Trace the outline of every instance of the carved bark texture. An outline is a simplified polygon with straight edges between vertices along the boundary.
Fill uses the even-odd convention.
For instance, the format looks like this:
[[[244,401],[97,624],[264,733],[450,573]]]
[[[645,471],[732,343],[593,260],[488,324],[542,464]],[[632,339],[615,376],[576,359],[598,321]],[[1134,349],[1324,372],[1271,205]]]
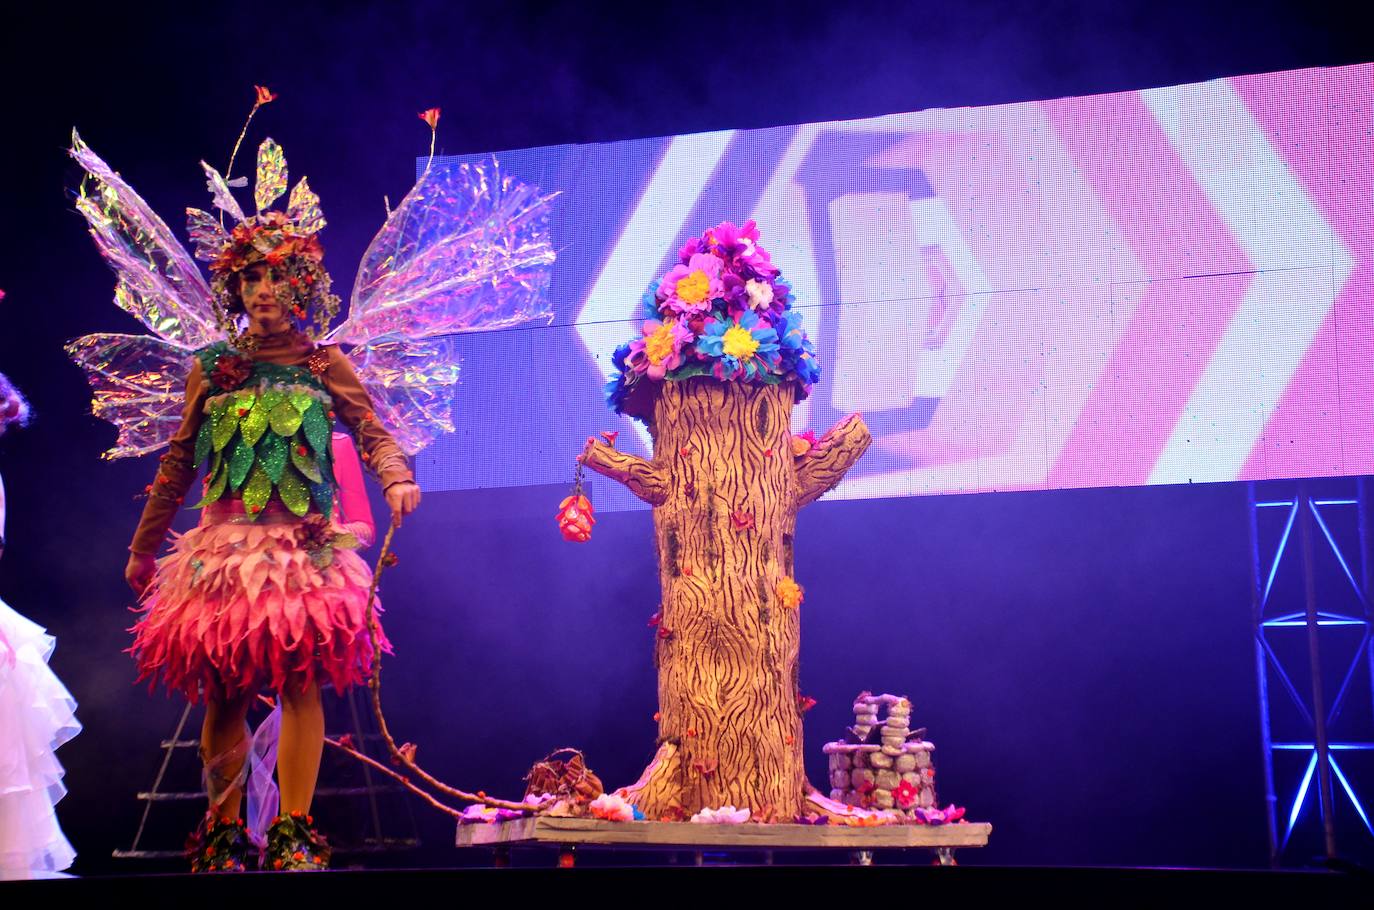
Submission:
[[[840,422],[811,454],[793,457],[789,423],[795,394],[792,384],[769,386],[699,379],[663,383],[653,411],[654,460],[624,454],[600,442],[589,443],[583,461],[590,468],[623,483],[653,507],[663,596],[655,648],[660,713],[659,752],[640,780],[626,790],[649,819],[686,817],[705,807],[749,807],[759,820],[789,820],[803,811],[806,794],[798,669],[800,630],[798,609],[783,606],[778,594],[779,581],[793,577],[793,539],[797,510],[835,485],[866,448],[871,438],[857,414]]]

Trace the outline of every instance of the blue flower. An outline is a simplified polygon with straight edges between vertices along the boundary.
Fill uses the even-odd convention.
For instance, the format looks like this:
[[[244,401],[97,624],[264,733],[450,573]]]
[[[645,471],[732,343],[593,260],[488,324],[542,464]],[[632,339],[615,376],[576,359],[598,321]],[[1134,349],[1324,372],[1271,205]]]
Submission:
[[[783,366],[784,371],[793,371],[802,385],[811,386],[819,379],[820,369],[813,345],[801,327],[802,313],[796,310],[790,310],[783,314],[783,321],[779,329]]]
[[[713,374],[720,380],[749,379],[776,369],[780,363],[778,333],[754,312],[744,312],[735,320],[712,319],[707,322],[704,333],[697,340],[697,350],[715,360]]]
[[[656,294],[660,285],[660,280],[653,280],[641,299],[643,318],[657,320],[663,317]]]
[[[616,374],[605,386],[604,394],[608,405],[615,413],[622,413],[622,406],[624,398],[628,391],[632,375],[627,373],[626,363],[631,347],[631,343],[625,343],[617,348],[612,357],[612,364],[616,370]]]
[[[819,380],[821,371],[818,360],[811,353],[805,352],[791,366],[801,383],[809,388]]]
[[[789,310],[782,315],[782,321],[778,331],[780,346],[786,358],[795,358],[804,352],[814,355],[814,349],[809,339],[801,326],[803,315],[799,310]]]

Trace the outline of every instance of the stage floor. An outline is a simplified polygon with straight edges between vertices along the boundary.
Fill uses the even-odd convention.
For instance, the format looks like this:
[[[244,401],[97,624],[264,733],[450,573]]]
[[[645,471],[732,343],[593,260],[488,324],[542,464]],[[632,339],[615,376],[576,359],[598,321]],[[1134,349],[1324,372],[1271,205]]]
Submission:
[[[892,859],[881,852],[873,866],[666,866],[553,868],[547,850],[539,868],[432,869],[309,873],[249,873],[234,875],[137,875],[24,882],[0,882],[0,905],[18,907],[46,906],[35,902],[60,899],[100,902],[126,901],[142,907],[171,906],[174,901],[191,901],[195,907],[240,905],[245,901],[267,902],[336,900],[351,907],[368,899],[415,907],[464,902],[479,894],[519,896],[523,901],[585,899],[594,906],[631,895],[656,903],[675,892],[691,899],[730,904],[761,893],[775,899],[854,901],[887,894],[900,903],[989,898],[1075,900],[1097,906],[1137,905],[1159,901],[1191,905],[1214,895],[1224,895],[1229,904],[1251,899],[1266,907],[1287,899],[1307,902],[1345,900],[1365,902],[1374,890],[1374,876],[1367,872],[1210,870],[1206,869],[1006,867],[886,865]]]

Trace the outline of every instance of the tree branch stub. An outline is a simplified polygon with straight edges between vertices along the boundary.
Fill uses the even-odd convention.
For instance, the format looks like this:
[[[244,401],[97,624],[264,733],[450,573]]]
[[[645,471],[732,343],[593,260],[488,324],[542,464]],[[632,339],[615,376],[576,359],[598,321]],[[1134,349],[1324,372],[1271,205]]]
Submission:
[[[873,439],[860,414],[852,414],[840,421],[822,437],[816,449],[799,459],[797,469],[799,490],[797,504],[798,508],[811,503],[836,486],[867,449]]]
[[[623,452],[601,441],[590,440],[581,457],[582,463],[588,468],[624,485],[638,498],[651,505],[660,505],[668,499],[669,485],[666,473],[652,462],[637,456]]]

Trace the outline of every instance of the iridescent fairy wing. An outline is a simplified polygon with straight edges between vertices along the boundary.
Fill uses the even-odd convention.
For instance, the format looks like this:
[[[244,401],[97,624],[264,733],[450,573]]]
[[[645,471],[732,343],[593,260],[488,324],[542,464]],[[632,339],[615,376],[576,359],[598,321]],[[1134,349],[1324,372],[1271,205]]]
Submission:
[[[549,210],[554,197],[502,174],[496,161],[429,168],[391,214],[366,251],[354,288],[347,318],[328,339],[356,344],[350,355],[381,419],[408,454],[414,454],[441,433],[453,431],[451,411],[459,370],[454,346],[438,341],[442,336],[471,331],[499,329],[553,316],[546,294],[555,255],[548,237]]]
[[[192,258],[163,221],[140,196],[81,140],[74,130],[70,154],[86,172],[75,205],[87,222],[92,239],[116,275],[115,303],[140,320],[159,338],[192,350],[224,337],[215,316],[210,289]]]
[[[538,189],[503,174],[496,160],[480,163],[430,167],[388,218],[368,248],[361,263],[346,320],[332,335],[333,340],[358,344],[387,335],[416,339],[476,330],[498,329],[553,316],[546,296],[554,254],[548,238],[548,216],[553,195],[541,195]]]
[[[375,415],[391,433],[405,453],[413,456],[440,434],[454,431],[452,419],[453,398],[459,375],[459,364],[451,341],[443,339],[408,339],[392,337],[370,341],[356,346],[348,353],[361,382],[370,394]]]
[[[119,429],[116,444],[103,455],[108,459],[141,455],[160,449],[174,433],[179,424],[186,380],[191,364],[191,351],[180,345],[151,336],[101,333],[85,336],[67,345],[66,352],[86,371],[92,390],[92,410],[95,415],[112,423]]]

